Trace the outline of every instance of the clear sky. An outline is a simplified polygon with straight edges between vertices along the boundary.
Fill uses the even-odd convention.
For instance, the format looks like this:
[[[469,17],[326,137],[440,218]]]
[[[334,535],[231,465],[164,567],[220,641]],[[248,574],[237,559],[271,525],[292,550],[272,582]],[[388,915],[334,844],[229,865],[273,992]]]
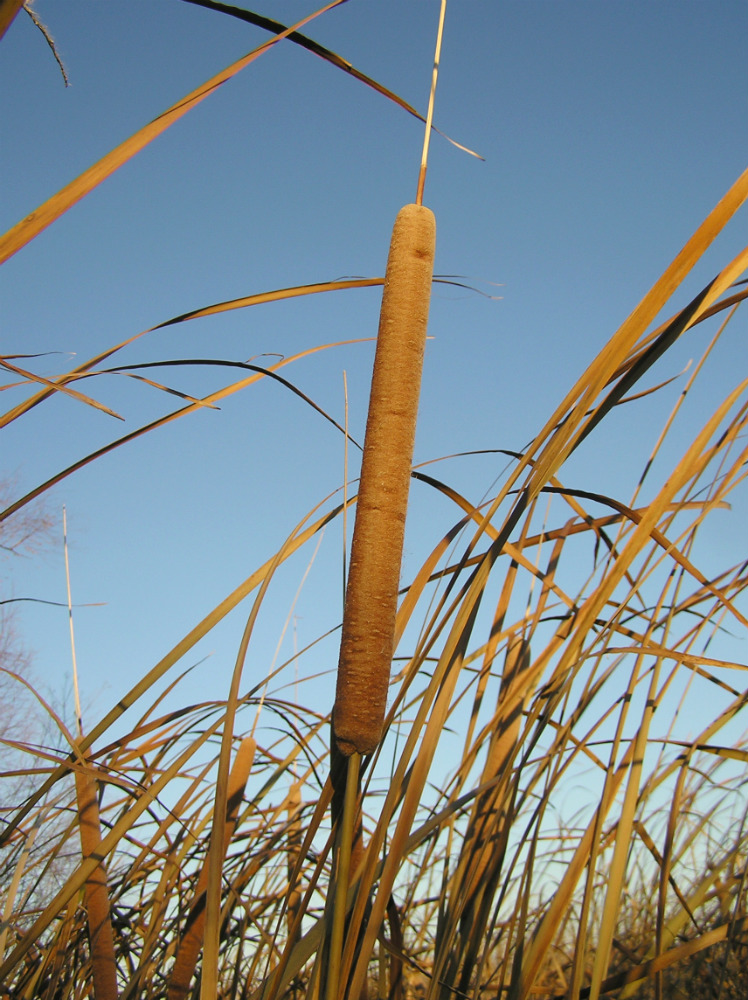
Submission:
[[[434,124],[486,158],[482,162],[434,135],[425,198],[438,219],[436,273],[458,276],[501,300],[441,285],[434,289],[415,462],[475,449],[520,449],[748,163],[748,5],[742,0],[449,0]],[[0,268],[2,354],[42,354],[28,364],[48,377],[174,315],[222,300],[349,275],[382,275],[395,213],[414,197],[424,128],[395,104],[296,45],[283,42],[226,84]],[[299,519],[343,482],[343,436],[297,397],[269,380],[127,445],[68,478],[48,495],[47,505],[60,523],[59,539],[42,559],[4,561],[6,595],[65,602],[60,510],[66,504],[74,603],[75,625],[82,694],[94,720],[247,575],[275,552]],[[114,146],[268,36],[258,28],[179,0],[36,0],[35,8],[52,35],[71,82],[67,89],[45,39],[23,13],[0,44],[0,231],[6,230]],[[184,358],[268,362],[318,345],[375,336],[380,291],[366,288],[223,314],[146,335],[117,356],[122,364]],[[90,452],[176,406],[176,399],[122,375],[102,375],[80,387],[125,417],[125,424],[71,399],[55,397],[3,430],[2,469],[19,495]],[[305,28],[306,33],[425,112],[438,13],[437,0],[351,0]],[[612,492],[626,502],[678,388],[613,420],[603,449],[580,451],[564,475],[569,486]],[[362,441],[373,347],[370,341],[326,350],[283,369],[286,376],[342,424],[346,372],[351,434]],[[333,524],[326,535],[282,645],[282,659],[340,621],[342,528]],[[59,690],[70,673],[66,609],[26,602],[15,604],[16,624],[43,682]],[[191,676],[184,698],[225,697],[246,611],[241,609],[182,664],[212,654]],[[273,586],[247,665],[247,683],[265,675],[311,552],[304,550]],[[455,511],[413,486],[404,580],[455,519]],[[498,455],[449,460],[431,469],[478,502],[505,464]],[[746,243],[745,213],[733,222],[678,294],[682,305]],[[234,377],[228,368],[163,368],[153,375],[183,392],[202,394]],[[729,385],[748,355],[744,332],[730,335],[708,376]],[[310,1],[270,0],[249,8],[289,24],[315,9]],[[725,542],[713,537],[715,563],[732,561],[741,529],[726,519]],[[701,346],[691,340],[658,369],[659,378],[674,377]],[[311,671],[335,668],[334,640],[305,662]],[[320,711],[330,707],[332,680],[314,688]],[[14,389],[3,394],[3,413],[24,396]]]

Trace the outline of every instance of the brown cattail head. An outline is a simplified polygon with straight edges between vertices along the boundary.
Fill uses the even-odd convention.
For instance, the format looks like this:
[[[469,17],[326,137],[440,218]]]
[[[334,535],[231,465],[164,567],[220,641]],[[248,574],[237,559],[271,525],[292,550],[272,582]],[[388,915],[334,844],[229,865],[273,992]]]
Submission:
[[[394,224],[384,285],[344,613],[333,722],[334,739],[343,755],[373,753],[381,738],[394,645],[394,634],[404,533],[433,270],[436,228],[434,214],[423,206],[412,204],[402,207]]]

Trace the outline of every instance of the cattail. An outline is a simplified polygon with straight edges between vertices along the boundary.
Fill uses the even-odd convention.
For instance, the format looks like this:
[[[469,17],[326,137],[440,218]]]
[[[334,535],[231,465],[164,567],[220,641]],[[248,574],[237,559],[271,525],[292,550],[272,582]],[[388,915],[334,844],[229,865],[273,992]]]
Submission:
[[[392,657],[403,542],[435,249],[435,221],[433,213],[422,205],[410,204],[400,209],[393,229],[383,294],[346,595],[333,720],[334,739],[343,755],[372,753],[380,741],[386,705]]]

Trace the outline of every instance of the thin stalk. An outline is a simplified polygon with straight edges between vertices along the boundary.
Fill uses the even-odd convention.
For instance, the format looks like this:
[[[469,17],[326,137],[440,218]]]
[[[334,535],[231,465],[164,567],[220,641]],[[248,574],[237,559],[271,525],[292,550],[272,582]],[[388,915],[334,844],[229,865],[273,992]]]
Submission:
[[[420,206],[423,202],[423,197],[428,160],[428,155],[432,125],[435,95],[441,51],[444,24],[446,9],[446,0],[441,0],[440,15],[438,27],[431,87],[425,127],[425,133],[415,203]]]
[[[107,873],[103,858],[85,882],[84,897],[88,928],[93,982],[93,995],[96,1000],[116,1000],[118,994],[115,950],[109,898]],[[75,769],[75,780],[79,831],[83,861],[98,854],[102,838],[98,798],[99,784],[92,767],[85,770]],[[78,744],[82,746],[83,732],[76,657],[67,538],[66,508],[63,504],[63,541],[66,577],[67,600],[72,662]],[[89,758],[87,750],[80,750],[81,762],[86,764]]]
[[[63,504],[63,540],[66,580],[68,614],[72,663],[74,697],[75,701],[76,723],[78,740],[82,737],[82,714],[80,700],[74,630],[71,590],[67,536],[66,508]]]

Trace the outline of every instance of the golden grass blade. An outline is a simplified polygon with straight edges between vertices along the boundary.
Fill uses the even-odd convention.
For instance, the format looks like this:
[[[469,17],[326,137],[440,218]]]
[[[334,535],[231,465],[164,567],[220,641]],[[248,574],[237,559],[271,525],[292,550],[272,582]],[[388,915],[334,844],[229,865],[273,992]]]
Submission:
[[[665,845],[662,859],[659,863],[661,869],[658,902],[655,945],[655,957],[659,957],[663,951],[663,929],[666,918],[667,894],[668,886],[672,886],[675,891],[681,905],[687,905],[672,873],[674,858],[674,847],[676,835],[676,826],[683,801],[683,788],[687,774],[684,766],[679,773],[669,814]],[[656,985],[659,993],[662,989],[662,982],[659,972]],[[649,850],[654,850],[653,842]]]
[[[132,706],[155,684],[202,638],[261,583],[267,574],[276,564],[276,558],[271,558],[253,573],[193,629],[163,658],[132,687],[91,731],[80,740],[79,747],[81,752],[86,750],[106,732],[128,708]],[[68,773],[69,765],[66,763],[56,768],[44,784],[31,796],[0,835],[0,848],[8,840],[20,823],[56,782]],[[298,533],[293,533],[284,549],[284,559],[289,557],[322,529],[340,513],[340,507],[318,518],[308,527]],[[310,513],[310,517],[316,513],[316,509]]]
[[[23,838],[23,846],[15,865],[12,877],[6,891],[6,897],[4,902],[2,918],[2,925],[0,929],[0,961],[2,961],[5,955],[7,939],[14,902],[30,855],[41,824],[43,823],[44,810],[41,808],[30,830]]]
[[[661,661],[657,660],[651,675],[649,690],[643,717],[633,742],[632,764],[629,770],[624,800],[615,833],[615,844],[612,862],[609,868],[604,907],[602,915],[590,986],[590,1000],[598,1000],[602,983],[608,969],[621,896],[625,877],[625,868],[630,852],[636,807],[637,808],[644,757],[650,726],[657,703],[657,691]]]
[[[287,923],[287,939],[292,946],[298,942],[301,919],[302,896],[298,887],[297,872],[300,868],[302,860],[302,842],[303,838],[301,824],[302,802],[301,796],[302,790],[302,783],[298,780],[294,780],[289,793],[288,806],[289,832],[289,850],[287,862],[288,884]]]
[[[87,857],[30,927],[8,958],[0,966],[0,982],[7,978],[31,947],[32,948],[52,921],[56,919],[71,898],[82,888],[99,865],[101,859],[106,857],[121,840],[125,832],[131,828],[142,813],[146,811],[174,776],[220,727],[220,719],[195,739],[194,743],[181,753],[170,767],[159,776],[149,788],[143,789],[140,797],[110,830],[100,842],[96,856]],[[81,751],[88,749],[83,745],[92,741],[94,731],[81,741]]]
[[[631,764],[633,744],[630,744],[616,771],[612,775],[599,809],[579,840],[573,855],[532,940],[527,948],[523,958],[517,996],[524,1000],[531,995],[535,980],[567,908],[572,900],[575,886],[588,863],[592,849],[595,833],[611,807],[620,786]]]
[[[205,896],[208,880],[207,864],[202,870],[195,891],[195,895],[179,945],[169,981],[168,1000],[184,1000],[187,996],[202,945],[205,920]],[[256,752],[256,741],[251,737],[247,737],[241,743],[236,755],[229,779],[223,851],[225,855],[235,831],[239,808]]]
[[[285,379],[277,374],[278,369],[322,350],[342,345],[332,344],[307,350],[281,361],[267,369],[257,366],[234,362],[209,362],[230,367],[237,367],[255,372],[256,374],[215,391],[199,400],[155,420],[98,449],[64,469],[16,501],[0,513],[0,522],[11,516],[27,504],[70,475],[111,451],[175,420],[206,407],[211,407],[217,402],[255,383],[264,377],[269,377],[290,390],[310,405],[344,433],[343,429],[308,397]]]
[[[533,442],[532,452],[538,451],[543,447],[532,473],[532,491],[536,492],[560,467],[574,446],[576,430],[612,371],[619,367],[660,310],[664,307],[675,290],[717,236],[748,198],[748,168],[737,180],[692,236],[678,255],[562,401]],[[702,307],[706,309],[709,303],[702,299]],[[519,474],[519,469],[508,488]]]
[[[333,0],[331,2],[289,27],[227,67],[173,105],[151,122],[117,147],[39,207],[0,238],[0,264],[13,255],[164,131],[217,89],[277,43],[294,31],[347,0]]]
[[[282,376],[278,375],[276,369],[282,365],[291,363],[312,352],[303,352],[303,354],[287,359],[269,368],[264,367],[247,362],[238,362],[219,359],[195,358],[153,362],[122,366],[96,373],[97,374],[114,373],[129,374],[133,370],[167,367],[199,366],[204,367],[226,367],[255,372],[262,377],[267,377],[288,389],[328,421],[338,430],[345,435],[345,429],[321,407],[307,395]],[[195,408],[218,408],[210,401],[212,397],[197,399],[178,393],[182,398],[188,398]],[[350,440],[359,447],[356,441],[349,436]]]
[[[634,985],[652,977],[657,972],[688,959],[702,951],[726,940],[731,931],[744,932],[748,929],[748,917],[744,917],[733,924],[724,924],[706,932],[690,941],[670,949],[659,956],[626,971],[609,977],[601,985],[601,993],[611,993],[629,985]],[[585,988],[580,991],[579,998],[586,998],[590,996],[589,988]],[[553,995],[552,1000],[567,1000],[567,993]]]
[[[501,784],[497,784],[488,792],[476,798],[465,837],[466,855],[470,864],[465,876],[464,892],[467,907],[485,881],[488,865],[498,862],[495,844],[501,840],[501,829],[488,833],[488,828],[497,822],[505,825],[507,818],[505,812],[509,773],[508,768],[519,736],[522,714],[522,702],[528,699],[531,693],[524,683],[531,661],[530,646],[524,637],[515,635],[508,643],[493,731],[481,779],[481,785],[501,779]]]
[[[345,72],[387,98],[419,120],[424,123],[427,119],[402,98],[370,77],[358,70],[347,60],[299,32],[294,31],[287,36],[288,40],[306,49]],[[284,25],[279,22],[232,5],[221,3],[216,0],[183,0],[186,2],[227,14],[277,34],[284,30]],[[434,128],[440,135],[457,148],[479,159],[484,159],[481,155],[456,141]]]
[[[351,278],[291,287],[247,296],[221,302],[185,313],[161,323],[144,332],[151,332],[176,324],[199,318],[218,314],[226,311],[314,294],[331,291],[380,286],[384,284],[385,278]]]
[[[8,370],[20,375],[29,382],[44,385],[89,405],[93,408],[121,420],[125,419],[121,415],[95,400],[63,385],[59,385],[55,381],[36,374],[11,364],[7,358],[0,356],[0,365]],[[1,421],[0,426],[4,425]]]
[[[705,288],[662,332],[636,360],[628,366],[616,385],[589,417],[574,446],[575,447],[597,426],[610,409],[621,401],[623,396],[686,330],[696,324],[710,309],[710,305],[728,288],[732,286],[735,277],[743,273],[748,266],[748,249],[746,249]]]
[[[59,385],[74,380],[83,373],[90,372],[95,366],[147,334],[166,327],[193,319],[212,315],[225,311],[278,301],[305,295],[351,288],[368,287],[383,284],[384,279],[353,279],[320,283],[303,286],[294,286],[269,292],[256,294],[216,304],[186,313],[163,322],[134,335],[93,357],[64,376],[60,376],[49,389],[45,389],[0,417],[0,427],[5,426],[53,394]]]
[[[4,36],[13,21],[24,5],[25,0],[0,0],[0,40]]]
[[[116,368],[105,371],[97,372],[91,374],[106,374],[111,373],[120,374],[170,395],[174,395],[178,398],[207,409],[220,409],[215,404],[205,403],[199,398],[171,387],[142,375],[138,375],[133,371],[127,370],[132,367],[140,367],[142,366],[124,366],[121,368]],[[148,367],[148,365],[143,365],[142,367]]]
[[[748,752],[735,747],[725,746],[717,746],[701,743],[696,743],[691,745],[694,750],[710,753],[715,755],[723,759],[732,759],[744,762],[748,762]],[[748,669],[748,667],[741,664],[736,664],[737,669]]]
[[[425,133],[415,201],[418,206],[422,205],[428,159],[428,155],[433,117],[436,90],[443,38],[443,32],[446,9],[446,0],[441,0],[439,21],[438,25],[431,85],[427,113]]]
[[[624,364],[613,373],[608,381],[611,383],[619,378],[635,364],[658,338],[677,320],[679,313],[671,317],[649,334],[641,339]],[[720,300],[701,312],[690,325],[694,327],[720,313],[742,303],[748,296],[748,287]],[[745,285],[746,281],[738,281],[731,287],[735,288]]]

